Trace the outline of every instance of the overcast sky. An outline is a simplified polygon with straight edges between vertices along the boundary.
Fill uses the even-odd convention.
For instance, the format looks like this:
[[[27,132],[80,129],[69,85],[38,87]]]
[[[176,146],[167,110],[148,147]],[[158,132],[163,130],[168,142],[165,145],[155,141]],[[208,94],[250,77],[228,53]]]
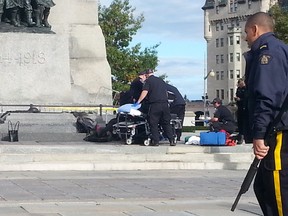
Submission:
[[[142,27],[133,38],[133,43],[141,43],[143,48],[152,46],[158,43],[162,44],[157,48],[158,54],[159,64],[156,69],[157,73],[154,75],[160,75],[166,73],[171,84],[178,88],[182,95],[186,95],[190,100],[200,99],[203,94],[204,82],[204,61],[206,53],[206,42],[203,36],[203,20],[204,22],[203,11],[201,8],[204,4],[205,0],[146,0],[130,0],[130,5],[136,9],[135,14],[144,13],[145,21]],[[99,0],[101,5],[109,6],[112,0]]]

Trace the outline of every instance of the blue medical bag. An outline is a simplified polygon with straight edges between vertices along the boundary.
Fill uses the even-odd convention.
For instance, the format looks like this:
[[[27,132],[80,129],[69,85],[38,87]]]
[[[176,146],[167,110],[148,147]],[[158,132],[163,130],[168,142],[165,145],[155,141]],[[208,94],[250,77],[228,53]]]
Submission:
[[[212,145],[219,146],[226,145],[226,133],[224,132],[200,132],[200,145]]]

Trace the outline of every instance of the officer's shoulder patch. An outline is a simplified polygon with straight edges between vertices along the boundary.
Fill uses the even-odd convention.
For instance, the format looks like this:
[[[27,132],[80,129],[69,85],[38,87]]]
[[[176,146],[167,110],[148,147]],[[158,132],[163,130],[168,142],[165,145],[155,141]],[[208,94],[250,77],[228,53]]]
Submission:
[[[272,56],[271,55],[263,54],[262,56],[261,54],[259,61],[260,59],[260,63],[261,65],[265,65],[269,64],[272,59]]]
[[[259,49],[259,50],[263,51],[261,50],[268,50],[268,44],[264,44],[260,46]]]

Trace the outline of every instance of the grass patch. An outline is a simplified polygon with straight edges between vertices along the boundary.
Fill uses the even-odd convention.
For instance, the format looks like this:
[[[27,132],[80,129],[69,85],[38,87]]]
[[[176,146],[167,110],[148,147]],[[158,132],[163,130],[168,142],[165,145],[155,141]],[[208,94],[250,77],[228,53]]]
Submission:
[[[183,126],[182,131],[183,132],[195,132],[197,130],[209,130],[209,127],[205,126]]]

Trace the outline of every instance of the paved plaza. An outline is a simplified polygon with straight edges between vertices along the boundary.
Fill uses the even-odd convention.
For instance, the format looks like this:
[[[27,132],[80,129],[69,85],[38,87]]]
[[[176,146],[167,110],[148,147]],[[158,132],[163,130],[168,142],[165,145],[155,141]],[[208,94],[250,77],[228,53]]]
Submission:
[[[226,170],[148,170],[144,171],[49,171],[0,172],[0,216],[96,216],[207,216],[245,216],[262,215],[251,187],[247,193],[242,196],[235,212],[230,211],[231,206],[234,201],[246,172],[245,170],[236,171]]]

